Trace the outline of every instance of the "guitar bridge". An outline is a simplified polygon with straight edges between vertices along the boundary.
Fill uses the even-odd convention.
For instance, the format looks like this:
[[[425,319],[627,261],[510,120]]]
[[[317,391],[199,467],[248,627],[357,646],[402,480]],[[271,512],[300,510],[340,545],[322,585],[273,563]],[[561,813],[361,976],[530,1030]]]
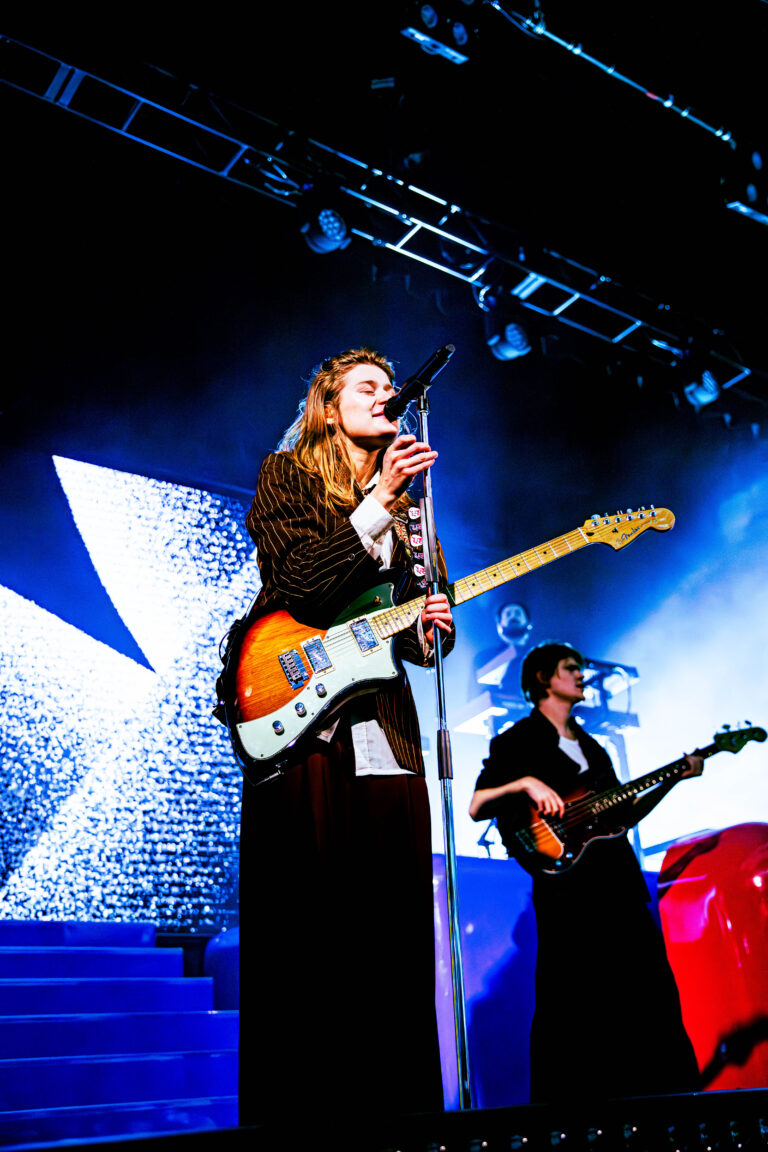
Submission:
[[[308,680],[309,675],[299,653],[296,649],[292,649],[280,654],[278,658],[291,689],[295,689],[301,687]]]

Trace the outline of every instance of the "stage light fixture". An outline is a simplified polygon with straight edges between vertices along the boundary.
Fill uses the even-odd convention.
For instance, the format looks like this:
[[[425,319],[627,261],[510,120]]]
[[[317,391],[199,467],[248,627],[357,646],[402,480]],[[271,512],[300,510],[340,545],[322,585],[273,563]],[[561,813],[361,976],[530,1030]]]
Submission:
[[[314,252],[322,254],[346,248],[351,240],[347,232],[346,222],[339,212],[332,208],[321,208],[312,219],[307,221],[302,225],[301,230],[307,244]]]
[[[736,170],[727,180],[725,202],[727,208],[764,225],[768,224],[768,185],[763,174],[764,163],[762,153],[757,149],[753,149],[746,160],[746,151],[740,154]]]
[[[522,309],[509,296],[501,283],[491,286],[485,286],[475,293],[476,302],[484,314],[484,323],[486,343],[493,356],[500,361],[509,361],[528,354],[532,349],[527,326],[522,315]]]
[[[685,386],[684,393],[690,404],[698,411],[718,399],[721,390],[716,379],[709,369],[703,371],[699,378]]]
[[[351,241],[348,225],[339,203],[339,192],[330,182],[322,181],[318,184],[307,185],[303,188],[300,207],[302,214],[302,222],[300,231],[311,250],[321,255],[346,248]]]
[[[487,338],[487,344],[493,356],[500,361],[508,361],[525,355],[531,351],[531,345],[526,330],[521,324],[514,322],[504,324],[501,330],[492,332]]]
[[[409,5],[401,33],[420,47],[429,55],[437,55],[457,64],[466,63],[469,58],[468,53],[471,40],[477,36],[477,30],[467,17],[468,10],[473,7],[475,0],[439,0],[437,5],[418,2]]]

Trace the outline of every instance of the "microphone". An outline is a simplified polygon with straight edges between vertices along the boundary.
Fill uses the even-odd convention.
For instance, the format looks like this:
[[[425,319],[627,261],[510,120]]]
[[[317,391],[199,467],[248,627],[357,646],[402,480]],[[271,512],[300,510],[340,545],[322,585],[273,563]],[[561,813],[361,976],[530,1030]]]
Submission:
[[[448,344],[436,351],[414,375],[408,378],[401,389],[385,403],[383,412],[388,420],[393,421],[401,416],[407,407],[424,391],[430,387],[438,373],[443,369],[455,351],[455,345]]]

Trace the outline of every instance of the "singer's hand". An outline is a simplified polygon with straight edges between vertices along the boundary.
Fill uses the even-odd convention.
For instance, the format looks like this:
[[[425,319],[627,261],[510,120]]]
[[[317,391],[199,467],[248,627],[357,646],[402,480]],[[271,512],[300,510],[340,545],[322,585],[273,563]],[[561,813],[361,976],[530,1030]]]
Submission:
[[[390,510],[399,496],[403,493],[415,475],[428,469],[437,458],[437,452],[432,450],[426,443],[417,441],[415,435],[407,434],[397,437],[385,452],[382,462],[380,479],[371,493],[385,509]]]
[[[446,595],[442,593],[433,593],[427,595],[424,608],[421,615],[421,619],[425,638],[430,646],[434,646],[434,636],[433,627],[436,626],[446,633],[450,632],[452,624],[452,615],[450,605]]]

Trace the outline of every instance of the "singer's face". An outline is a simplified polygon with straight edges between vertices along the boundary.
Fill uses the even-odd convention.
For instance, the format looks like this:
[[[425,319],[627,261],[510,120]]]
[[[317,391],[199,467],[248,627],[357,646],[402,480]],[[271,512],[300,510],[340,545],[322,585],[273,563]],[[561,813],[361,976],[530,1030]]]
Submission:
[[[335,423],[355,446],[368,450],[376,450],[388,446],[400,431],[397,421],[389,421],[383,412],[384,405],[392,396],[395,390],[386,373],[376,365],[360,364],[353,367],[346,373],[337,401],[335,411],[329,407],[326,415],[330,423]]]

